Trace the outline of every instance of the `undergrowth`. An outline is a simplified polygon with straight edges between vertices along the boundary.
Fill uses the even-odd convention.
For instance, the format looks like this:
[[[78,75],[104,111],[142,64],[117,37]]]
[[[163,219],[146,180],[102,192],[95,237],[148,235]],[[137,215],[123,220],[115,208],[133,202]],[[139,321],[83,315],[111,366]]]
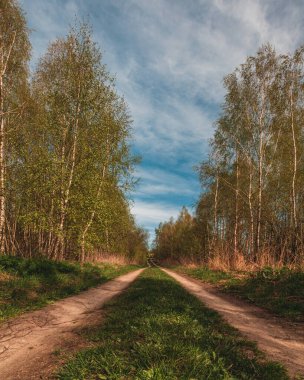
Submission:
[[[45,305],[50,302],[79,292],[112,279],[112,278],[136,268],[135,266],[122,266],[105,264],[93,265],[88,263],[81,265],[77,263],[61,262],[57,262],[44,259],[26,259],[10,256],[0,256],[0,322],[6,319],[17,315],[25,311],[36,309]]]
[[[95,342],[95,347],[81,351],[71,360],[66,363],[58,375],[59,380],[101,379],[114,380],[182,380],[207,379],[211,380],[254,379],[274,379],[278,380],[289,379],[281,364],[266,361],[263,355],[258,352],[254,344],[245,340],[231,327],[225,323],[217,313],[204,307],[196,298],[190,295],[173,280],[158,269],[147,269],[141,277],[123,294],[106,307],[106,319],[102,326],[87,329],[84,333],[89,340]]]
[[[177,267],[173,269],[198,279],[218,285],[221,290],[238,296],[255,304],[265,308],[278,315],[283,316],[295,321],[304,321],[304,272],[289,269],[285,267],[277,269],[266,267],[256,272],[230,272],[214,271],[205,267],[193,268]]]

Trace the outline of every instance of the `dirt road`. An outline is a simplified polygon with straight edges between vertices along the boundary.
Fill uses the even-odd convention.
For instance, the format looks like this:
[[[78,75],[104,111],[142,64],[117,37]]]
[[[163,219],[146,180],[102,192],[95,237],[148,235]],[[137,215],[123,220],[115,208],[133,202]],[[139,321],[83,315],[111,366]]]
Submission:
[[[109,300],[120,293],[130,285],[139,275],[145,269],[141,269],[119,277],[100,286],[89,290],[75,296],[64,299],[42,309],[37,311],[25,314],[1,325],[0,330],[0,380],[11,380],[24,379],[22,380],[46,379],[53,370],[55,361],[54,351],[64,348],[73,349],[73,345],[79,346],[81,340],[77,333],[77,329],[98,322],[101,314],[99,309]]]
[[[257,342],[259,348],[267,354],[272,359],[283,363],[292,377],[296,374],[304,374],[304,328],[303,324],[295,323],[290,324],[271,315],[259,308],[229,296],[218,294],[214,288],[203,283],[178,274],[170,270],[163,269],[164,272],[171,276],[183,286],[188,291],[194,295],[210,308],[220,313],[226,321],[252,340]]]

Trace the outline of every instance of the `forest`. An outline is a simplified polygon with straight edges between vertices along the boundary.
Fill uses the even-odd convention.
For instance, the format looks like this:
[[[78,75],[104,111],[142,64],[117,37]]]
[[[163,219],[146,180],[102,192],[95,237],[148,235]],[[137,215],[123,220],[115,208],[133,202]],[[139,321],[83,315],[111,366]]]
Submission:
[[[203,161],[197,168],[203,192],[197,201],[194,217],[184,207],[176,221],[172,219],[159,225],[154,243],[154,254],[158,259],[173,262],[187,262],[211,264],[226,269],[237,269],[253,267],[294,265],[299,266],[303,265],[304,245],[304,199],[303,194],[304,174],[304,48],[300,47],[291,55],[277,54],[274,48],[268,44],[260,48],[255,56],[250,57],[223,80],[226,92],[219,116],[214,125],[214,134],[210,142],[210,151],[208,159]]]
[[[107,65],[91,24],[76,19],[65,36],[51,41],[36,64],[31,59],[30,31],[25,14],[17,0],[0,0],[0,380],[70,380],[268,380],[304,380],[304,374],[304,97],[304,47],[300,47],[292,54],[278,54],[270,44],[265,44],[223,80],[225,94],[207,151],[197,156],[196,173],[202,187],[193,214],[184,206],[177,217],[158,224],[152,245],[146,230],[138,225],[132,211],[132,198],[137,186],[136,167],[142,159],[136,153],[132,116],[128,105]],[[35,3],[38,17],[58,6],[65,12],[94,4],[90,10],[105,11],[106,18],[118,20],[112,42],[126,50],[130,48],[126,39],[118,40],[119,33],[128,34],[124,24],[129,11],[142,57],[149,57],[139,39],[147,32],[134,16],[140,7],[160,6],[161,1],[100,2],[40,0]],[[174,166],[187,166],[180,157],[170,166],[174,153],[169,151],[166,170],[171,183],[168,187],[159,161],[156,166],[148,164],[150,181],[139,196],[149,226],[160,215],[170,215],[172,208],[157,210],[158,205],[164,208],[156,193],[173,203],[180,184],[177,175],[169,175]],[[158,93],[165,89],[149,78],[151,67],[139,60],[147,72],[145,86],[151,85],[161,115],[174,123],[176,115],[169,117],[163,111]],[[144,92],[137,97],[141,114],[150,112]],[[167,145],[176,144],[172,131],[161,126]],[[156,141],[148,126],[143,123],[144,135],[150,145]],[[113,34],[112,23],[105,22],[101,27]],[[165,2],[170,18],[174,2]],[[132,91],[139,91],[140,87],[133,76]],[[174,72],[174,53],[167,62]],[[173,34],[184,25],[174,22]],[[165,183],[161,186],[153,176],[158,174]],[[191,24],[197,32],[197,20]],[[168,110],[174,114],[175,108],[171,105]]]
[[[132,123],[127,104],[115,89],[115,80],[103,62],[100,47],[93,41],[91,27],[85,23],[76,22],[65,37],[51,42],[31,74],[29,70],[31,47],[29,39],[29,31],[23,11],[15,1],[1,0],[0,87],[0,253],[28,257],[40,256],[57,260],[68,259],[84,261],[105,254],[115,253],[130,260],[144,261],[147,250],[147,233],[137,225],[130,211],[130,194],[134,188],[133,169],[140,159],[131,153]]]

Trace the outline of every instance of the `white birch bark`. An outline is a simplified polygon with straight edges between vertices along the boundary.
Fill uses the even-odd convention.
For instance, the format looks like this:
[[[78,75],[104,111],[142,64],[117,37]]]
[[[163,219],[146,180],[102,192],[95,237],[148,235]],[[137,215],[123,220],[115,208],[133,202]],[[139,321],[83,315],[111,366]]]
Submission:
[[[0,254],[5,253],[5,228],[6,214],[5,210],[6,206],[5,184],[6,180],[5,175],[6,170],[5,153],[5,140],[6,134],[5,127],[5,118],[6,112],[4,104],[5,100],[4,77],[6,73],[12,50],[14,46],[16,37],[16,32],[13,32],[11,44],[9,46],[6,53],[4,45],[0,46],[0,65],[1,63],[0,72]]]

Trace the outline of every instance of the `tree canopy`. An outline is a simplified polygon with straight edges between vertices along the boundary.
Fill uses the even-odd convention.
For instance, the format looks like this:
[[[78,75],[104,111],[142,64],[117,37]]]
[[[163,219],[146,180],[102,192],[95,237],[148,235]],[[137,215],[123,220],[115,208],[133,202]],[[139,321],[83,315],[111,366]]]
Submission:
[[[128,108],[123,98],[116,93],[115,81],[104,64],[100,48],[93,40],[91,27],[87,23],[76,22],[66,36],[50,43],[47,50],[29,78],[28,66],[30,45],[25,17],[15,0],[0,2],[0,106],[1,110],[0,147],[0,224],[1,252],[26,256],[41,255],[56,259],[69,258],[83,260],[90,258],[101,252],[112,252],[131,257],[144,258],[147,251],[147,234],[137,226],[129,209],[129,193],[134,188],[133,173],[134,165],[140,160],[131,152],[132,123]]]
[[[304,68],[304,48],[299,48],[291,55],[278,55],[269,44],[260,48],[255,56],[250,57],[232,73],[223,78],[226,92],[220,115],[215,124],[215,131],[210,143],[209,157],[199,165],[199,174],[203,191],[197,203],[195,220],[197,234],[196,238],[205,236],[204,244],[198,245],[193,237],[193,247],[197,247],[196,257],[205,262],[218,258],[229,267],[235,267],[242,263],[268,264],[301,263],[303,259],[304,240],[303,231],[304,216],[303,212],[304,158]],[[156,232],[156,251],[162,250],[160,242],[165,231],[178,223],[169,223],[162,224]],[[181,252],[175,249],[177,256],[192,257],[189,249]],[[179,235],[173,232],[172,242]],[[192,233],[188,233],[185,242]]]

